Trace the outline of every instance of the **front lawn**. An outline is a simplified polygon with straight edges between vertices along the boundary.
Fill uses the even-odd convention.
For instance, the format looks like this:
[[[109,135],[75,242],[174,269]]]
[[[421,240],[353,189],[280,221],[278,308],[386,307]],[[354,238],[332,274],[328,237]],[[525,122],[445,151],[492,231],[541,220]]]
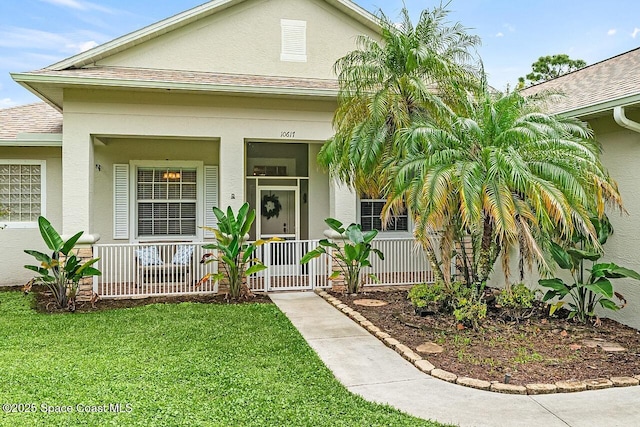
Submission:
[[[30,308],[33,299],[16,292],[0,292],[0,403],[23,405],[8,409],[36,411],[32,413],[3,413],[0,417],[2,425],[127,425],[302,426],[420,426],[436,426],[440,425],[408,416],[388,407],[371,403],[351,394],[339,384],[282,313],[273,305],[160,304],[102,312],[47,315],[37,313]],[[79,412],[109,410],[109,405],[121,404],[121,412]],[[45,413],[44,407],[48,410],[71,410],[67,413]]]

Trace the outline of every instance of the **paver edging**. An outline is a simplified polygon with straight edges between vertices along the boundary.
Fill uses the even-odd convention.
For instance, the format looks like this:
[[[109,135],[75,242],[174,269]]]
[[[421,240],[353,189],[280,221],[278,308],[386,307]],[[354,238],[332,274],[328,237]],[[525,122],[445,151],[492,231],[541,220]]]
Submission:
[[[386,345],[394,350],[411,363],[419,370],[436,378],[462,386],[499,393],[530,395],[579,392],[587,390],[597,390],[607,388],[636,386],[640,385],[640,375],[629,377],[596,378],[583,381],[570,380],[564,381],[559,381],[554,384],[529,384],[521,386],[496,382],[490,382],[490,388],[484,388],[486,381],[467,377],[459,377],[453,373],[439,369],[405,345],[377,327],[364,316],[356,310],[347,311],[343,310],[347,305],[323,290],[316,290],[315,293],[349,317]],[[479,383],[483,387],[478,387]]]

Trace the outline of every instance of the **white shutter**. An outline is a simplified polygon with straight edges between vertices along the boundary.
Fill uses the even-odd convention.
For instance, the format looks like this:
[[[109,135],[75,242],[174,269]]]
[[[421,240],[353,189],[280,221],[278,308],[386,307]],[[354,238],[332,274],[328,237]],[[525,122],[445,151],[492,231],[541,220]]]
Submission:
[[[281,53],[281,61],[300,62],[306,62],[307,60],[306,21],[281,19],[282,44]]]
[[[205,226],[215,228],[217,227],[217,219],[213,212],[213,207],[218,207],[218,166],[204,166],[204,186],[205,190],[204,205],[205,213],[204,211]],[[204,238],[214,238],[215,236],[213,232],[206,230],[204,230]]]
[[[113,180],[114,184],[114,191],[113,189],[114,199],[113,226],[113,239],[129,239],[129,164],[114,164]]]

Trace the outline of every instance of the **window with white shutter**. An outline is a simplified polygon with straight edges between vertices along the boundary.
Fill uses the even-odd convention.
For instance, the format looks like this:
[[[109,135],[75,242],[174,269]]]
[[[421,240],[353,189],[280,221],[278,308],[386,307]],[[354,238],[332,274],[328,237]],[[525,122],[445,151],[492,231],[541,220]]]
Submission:
[[[307,21],[295,20],[281,19],[281,42],[282,46],[281,51],[281,61],[296,62],[307,62],[307,39],[306,35]]]
[[[129,164],[114,164],[114,203],[113,226],[113,238],[117,240],[120,239],[129,239],[129,217],[130,213],[129,208]]]
[[[217,227],[217,219],[213,212],[213,207],[218,207],[218,166],[204,166],[204,175],[205,201],[204,205],[205,213],[204,211],[205,225],[206,227],[215,228]],[[204,230],[204,238],[214,238],[215,236],[213,232],[206,230]]]

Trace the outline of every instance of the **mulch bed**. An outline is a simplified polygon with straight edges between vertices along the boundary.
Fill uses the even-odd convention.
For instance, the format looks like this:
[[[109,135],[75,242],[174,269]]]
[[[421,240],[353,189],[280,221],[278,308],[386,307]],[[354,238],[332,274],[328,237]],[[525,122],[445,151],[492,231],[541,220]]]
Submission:
[[[332,292],[331,294],[362,314],[376,326],[415,351],[417,347],[426,342],[438,344],[443,349],[442,353],[430,354],[418,353],[438,368],[463,376],[489,381],[505,381],[505,375],[510,375],[510,383],[517,385],[536,383],[554,383],[558,381],[631,376],[640,374],[640,331],[603,318],[600,325],[582,325],[565,319],[549,318],[541,305],[528,319],[520,321],[511,320],[497,309],[491,309],[480,330],[460,329],[454,317],[440,314],[431,314],[424,317],[418,316],[407,297],[407,290],[395,290],[377,291],[368,290],[355,296]],[[364,299],[384,300],[388,305],[376,307],[356,305],[353,300]],[[599,346],[592,347],[596,343],[613,343],[623,347],[625,351],[605,351]]]
[[[77,302],[75,312],[92,312],[134,307],[155,304],[177,304],[185,302],[189,302],[207,304],[235,304],[256,303],[273,304],[267,294],[254,294],[253,297],[239,301],[232,300],[228,298],[224,294],[210,295],[190,295],[172,296],[154,297],[131,299],[100,299],[94,304],[87,302]],[[69,312],[69,310],[56,308],[53,298],[46,288],[41,286],[34,286],[30,292],[36,295],[34,309],[39,312],[44,313],[62,313]],[[21,291],[22,287],[8,287],[3,290]]]

